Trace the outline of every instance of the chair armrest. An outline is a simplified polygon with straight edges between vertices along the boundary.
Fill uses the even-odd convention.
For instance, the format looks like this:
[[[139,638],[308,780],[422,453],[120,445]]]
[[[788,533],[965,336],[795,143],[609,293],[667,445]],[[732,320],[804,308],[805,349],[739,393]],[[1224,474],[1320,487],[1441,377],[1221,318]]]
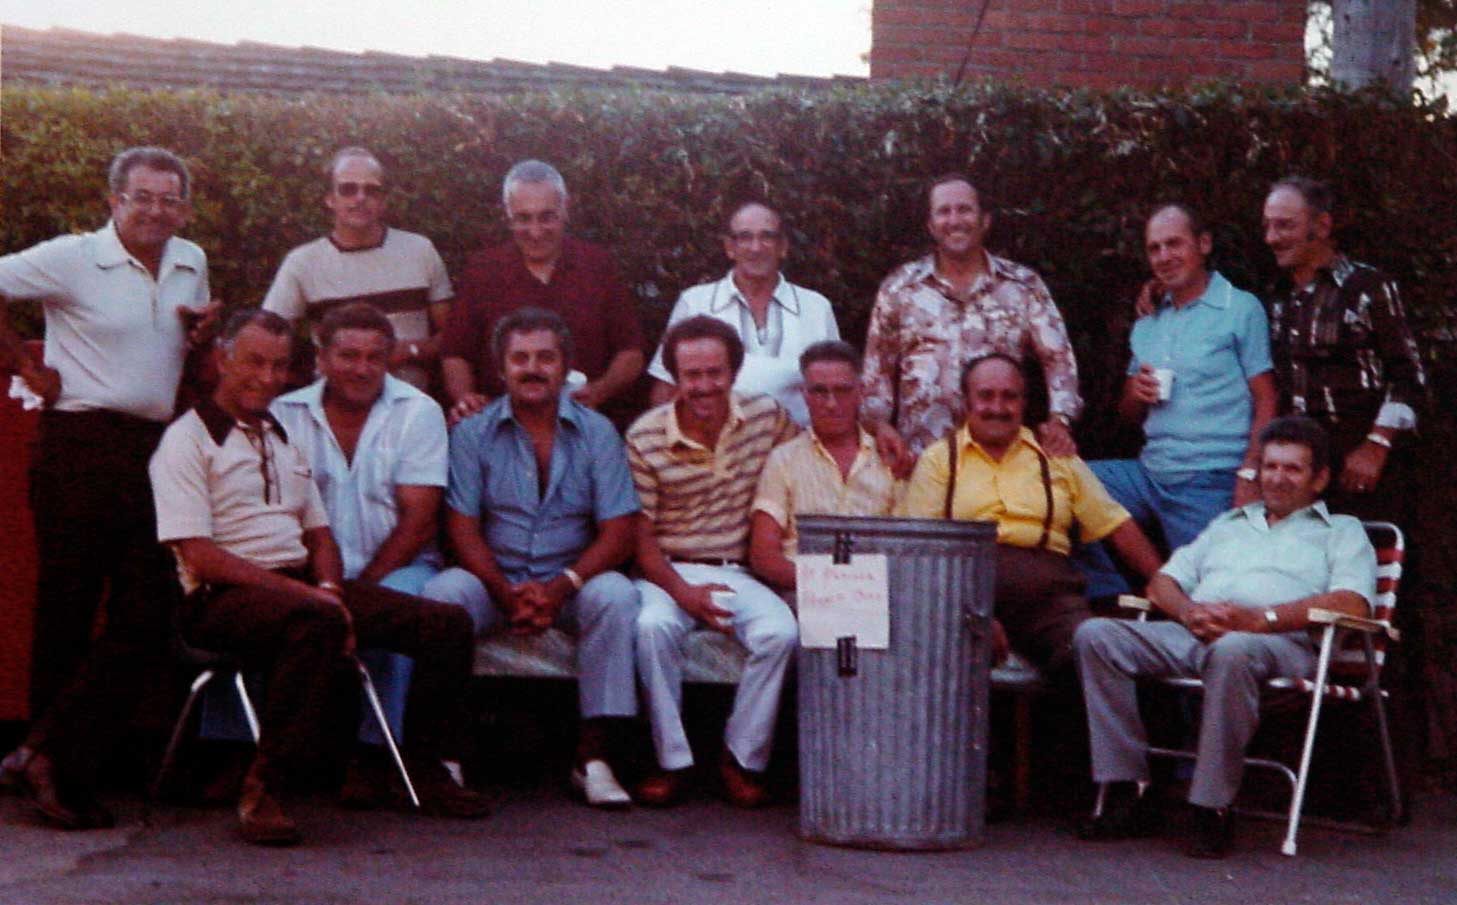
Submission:
[[[1311,608],[1306,615],[1311,624],[1333,624],[1339,627],[1369,633],[1383,633],[1393,641],[1400,641],[1400,632],[1388,622],[1319,608]]]
[[[1154,611],[1154,606],[1152,602],[1146,598],[1131,594],[1120,594],[1117,599],[1117,603],[1120,608],[1136,610],[1143,613],[1150,613]]]

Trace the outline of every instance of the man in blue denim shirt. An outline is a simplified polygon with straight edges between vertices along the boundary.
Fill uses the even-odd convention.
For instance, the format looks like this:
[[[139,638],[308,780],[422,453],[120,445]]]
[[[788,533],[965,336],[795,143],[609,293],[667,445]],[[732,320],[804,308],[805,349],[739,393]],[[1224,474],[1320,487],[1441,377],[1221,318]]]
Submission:
[[[1146,250],[1154,278],[1146,291],[1154,308],[1135,323],[1130,340],[1132,355],[1118,408],[1122,418],[1143,427],[1147,439],[1138,459],[1091,461],[1090,467],[1109,492],[1146,531],[1158,523],[1169,551],[1187,545],[1219,512],[1257,499],[1258,435],[1275,413],[1277,399],[1266,314],[1257,299],[1207,267],[1213,236],[1193,210],[1178,203],[1161,205],[1147,221]],[[1126,593],[1127,586],[1101,547],[1084,548],[1080,559],[1089,575],[1089,597]]]
[[[606,761],[609,720],[637,714],[634,643],[640,596],[630,580],[614,569],[629,556],[639,504],[620,437],[606,418],[561,393],[572,357],[572,336],[558,314],[527,306],[499,320],[492,337],[494,360],[500,363],[507,393],[456,427],[451,436],[446,526],[459,563],[427,583],[422,596],[464,606],[472,615],[478,635],[501,629],[520,635],[536,635],[555,625],[578,637],[578,679],[582,723],[572,784],[591,806],[624,807],[631,803]]]

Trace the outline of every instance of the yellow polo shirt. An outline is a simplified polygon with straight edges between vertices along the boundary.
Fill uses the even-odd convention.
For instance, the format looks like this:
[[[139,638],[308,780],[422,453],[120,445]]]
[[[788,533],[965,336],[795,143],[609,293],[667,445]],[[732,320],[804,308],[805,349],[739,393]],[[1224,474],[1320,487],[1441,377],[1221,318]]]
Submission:
[[[811,429],[772,450],[760,479],[752,509],[769,514],[784,531],[783,550],[789,557],[797,553],[797,533],[794,516],[804,514],[855,516],[885,516],[891,514],[904,492],[905,483],[897,480],[878,455],[873,439],[863,428],[859,433],[859,450],[847,476],[843,476],[837,463]]]
[[[952,512],[955,519],[997,522],[999,543],[1022,547],[1035,548],[1042,535],[1047,508],[1038,454],[1040,448],[1031,430],[1025,427],[1000,462],[991,458],[962,425],[956,433],[959,458]],[[1064,556],[1070,552],[1069,530],[1074,519],[1080,525],[1082,541],[1100,540],[1131,517],[1125,508],[1113,500],[1086,464],[1078,457],[1048,457],[1054,509],[1047,548]],[[916,465],[902,508],[902,514],[914,517],[942,518],[949,473],[948,445],[944,438],[927,448]]]

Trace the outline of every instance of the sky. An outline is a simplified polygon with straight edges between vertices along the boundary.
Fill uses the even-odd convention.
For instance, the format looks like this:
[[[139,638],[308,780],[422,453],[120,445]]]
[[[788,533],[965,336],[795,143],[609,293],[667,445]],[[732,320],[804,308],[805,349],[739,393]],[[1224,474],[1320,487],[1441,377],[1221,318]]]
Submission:
[[[483,60],[502,58],[537,63],[558,62],[602,68],[624,65],[658,69],[673,66],[764,75],[866,75],[869,67],[861,58],[870,48],[870,0],[463,0],[405,0],[386,3],[363,0],[0,0],[0,23],[35,28],[62,27],[105,34],[119,32],[159,38],[181,37],[223,43],[247,40],[290,46],[309,46],[348,51],[376,50],[411,55],[433,54]]]

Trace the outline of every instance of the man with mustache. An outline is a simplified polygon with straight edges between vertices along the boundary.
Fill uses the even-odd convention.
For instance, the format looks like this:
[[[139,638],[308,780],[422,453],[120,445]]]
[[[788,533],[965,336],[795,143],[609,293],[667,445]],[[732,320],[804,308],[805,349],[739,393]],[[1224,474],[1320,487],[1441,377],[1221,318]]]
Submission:
[[[461,278],[459,303],[454,306],[442,343],[442,366],[452,421],[471,415],[503,392],[500,363],[491,358],[491,340],[496,322],[517,307],[532,306],[556,312],[580,341],[574,368],[586,377],[585,383],[570,390],[574,399],[591,408],[602,410],[621,425],[631,410],[630,394],[646,361],[640,323],[631,296],[604,248],[567,235],[570,197],[561,174],[550,163],[527,159],[512,166],[503,180],[502,201],[511,240],[471,254]]]
[[[191,218],[191,179],[186,163],[165,148],[133,147],[115,155],[108,174],[110,221],[96,232],[63,236],[0,258],[0,354],[0,373],[15,372],[46,402],[28,482],[38,551],[38,583],[31,667],[30,710],[34,721],[24,744],[5,759],[0,776],[21,788],[46,823],[69,829],[110,827],[115,819],[94,797],[98,771],[129,727],[166,657],[172,587],[166,554],[156,542],[146,464],[174,410],[188,349],[203,347],[221,304],[209,302],[206,256],[198,246],[175,235]],[[45,318],[45,364],[32,362],[8,323],[7,303],[38,300]],[[102,634],[92,637],[103,599],[107,612]]]
[[[970,360],[963,369],[966,423],[927,449],[915,467],[902,508],[912,517],[996,521],[997,527],[995,610],[999,646],[1009,645],[1061,681],[1070,681],[1073,632],[1091,615],[1084,592],[1085,578],[1069,560],[1070,531],[1075,521],[1085,540],[1108,539],[1125,563],[1140,575],[1153,576],[1160,563],[1157,553],[1127,511],[1112,499],[1080,458],[1051,456],[1024,425],[1025,381],[1019,364],[1004,354],[992,353]]]
[[[398,342],[390,318],[371,304],[358,302],[331,307],[317,325],[319,381],[274,400],[271,410],[295,446],[305,455],[324,501],[331,529],[342,555],[343,577],[415,595],[443,566],[436,542],[439,510],[447,475],[447,432],[441,406],[417,388],[388,372]],[[379,747],[385,743],[372,717],[366,717],[359,728],[362,745],[350,762],[340,800],[348,807],[372,807],[384,801],[391,768]],[[367,650],[366,661],[396,737],[405,738],[405,707],[413,663],[407,656]]]
[[[1147,289],[1156,310],[1135,322],[1130,339],[1132,355],[1118,408],[1123,419],[1142,426],[1146,441],[1138,459],[1093,461],[1088,464],[1108,491],[1144,529],[1157,524],[1170,551],[1188,544],[1213,518],[1233,504],[1242,505],[1257,498],[1258,435],[1275,412],[1277,397],[1270,356],[1268,321],[1258,300],[1206,266],[1214,238],[1195,212],[1185,204],[1172,203],[1160,205],[1146,222],[1145,248],[1154,277]],[[1080,562],[1090,574],[1089,597],[1126,593],[1129,588],[1101,546],[1085,547]]]
[[[749,652],[727,725],[717,769],[727,798],[740,807],[756,807],[768,800],[762,774],[768,763],[785,672],[798,640],[798,626],[786,603],[748,570],[750,517],[756,486],[773,447],[799,433],[786,411],[769,396],[740,396],[730,391],[745,354],[737,330],[717,318],[701,315],[678,322],[663,338],[663,361],[676,385],[675,400],[644,413],[627,432],[628,457],[643,510],[637,524],[636,550],[642,606],[637,628],[638,667],[648,706],[659,769],[636,789],[637,801],[654,807],[675,804],[687,793],[694,756],[686,737],[681,710],[684,637],[698,626],[733,635]]]
[[[432,242],[425,236],[387,226],[388,188],[384,167],[371,151],[362,147],[347,147],[334,154],[328,169],[328,188],[324,201],[334,221],[329,234],[293,249],[285,257],[261,307],[295,321],[305,317],[313,328],[333,306],[364,301],[386,313],[396,337],[389,361],[391,373],[428,393],[438,355],[438,332],[445,324],[453,294],[445,265]]]
[[[1263,210],[1264,237],[1285,277],[1271,294],[1272,343],[1282,411],[1311,416],[1329,432],[1332,460],[1331,509],[1371,518],[1399,517],[1400,494],[1377,488],[1400,459],[1401,448],[1416,427],[1418,415],[1426,400],[1425,376],[1418,349],[1407,322],[1396,283],[1378,269],[1340,254],[1334,238],[1334,196],[1328,185],[1296,175],[1274,183]]]
[[[865,414],[874,422],[894,428],[916,455],[961,421],[959,371],[967,359],[995,351],[1019,361],[1028,353],[1037,355],[1046,376],[1050,408],[1049,419],[1037,427],[1037,440],[1055,457],[1076,453],[1070,426],[1081,410],[1076,362],[1063,320],[1042,279],[1029,268],[990,254],[983,244],[992,224],[991,203],[965,176],[952,174],[932,181],[928,188],[928,230],[936,245],[932,253],[895,269],[881,284],[873,309],[865,347]]]
[[[1108,840],[1150,835],[1157,828],[1152,796],[1144,793],[1148,778],[1145,732],[1137,709],[1136,682],[1141,677],[1192,676],[1204,680],[1197,756],[1188,796],[1194,812],[1187,852],[1194,857],[1222,858],[1230,851],[1234,829],[1231,807],[1243,775],[1245,750],[1258,726],[1260,689],[1266,678],[1307,677],[1315,673],[1316,655],[1308,628],[1313,607],[1368,617],[1376,586],[1376,556],[1357,518],[1331,514],[1319,497],[1331,478],[1325,432],[1308,417],[1288,416],[1271,421],[1261,434],[1260,499],[1220,515],[1190,544],[1177,550],[1148,585],[1148,598],[1169,619],[1145,622],[1100,618],[1083,623],[1073,639],[1088,713],[1094,781],[1107,785],[1102,812],[1079,823],[1077,835],[1086,840]]]
[[[613,732],[638,711],[634,673],[634,632],[639,606],[639,591],[616,569],[630,556],[635,517],[640,508],[619,435],[606,418],[563,392],[574,354],[574,339],[563,318],[548,310],[524,306],[496,322],[491,359],[499,363],[505,394],[456,426],[452,434],[446,527],[459,564],[428,582],[424,596],[454,603],[470,611],[478,634],[501,630],[520,635],[536,635],[555,625],[578,637],[579,740],[570,784],[589,806],[621,809],[632,802],[608,764]]]

